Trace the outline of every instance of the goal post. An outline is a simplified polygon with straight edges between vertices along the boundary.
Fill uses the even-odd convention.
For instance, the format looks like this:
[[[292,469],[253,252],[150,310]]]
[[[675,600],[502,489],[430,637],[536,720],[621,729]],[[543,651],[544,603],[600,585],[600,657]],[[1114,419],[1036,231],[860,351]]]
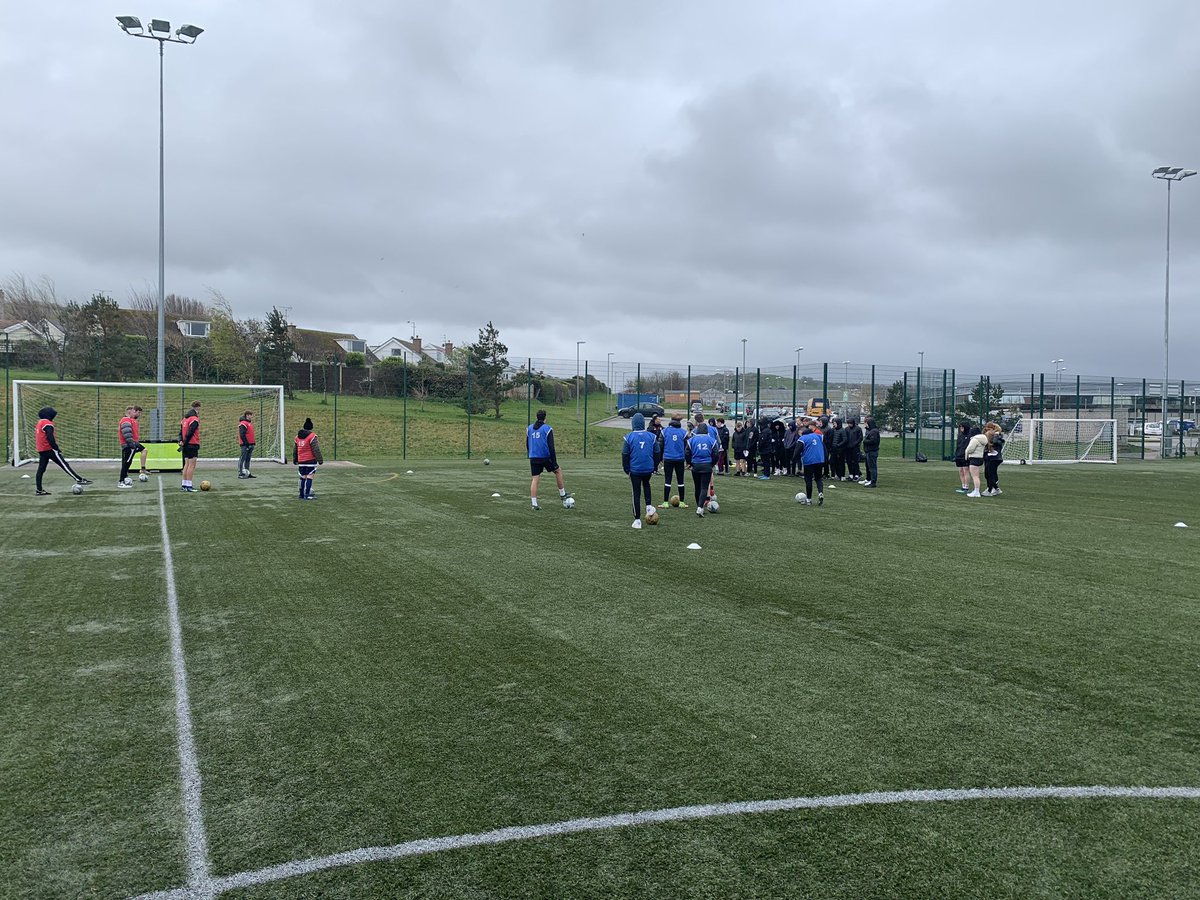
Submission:
[[[180,420],[193,401],[201,401],[202,454],[206,460],[239,460],[238,423],[243,413],[251,410],[256,434],[255,460],[286,462],[284,436],[284,387],[277,385],[233,385],[17,380],[12,385],[13,430],[12,463],[16,467],[37,459],[36,430],[39,410],[48,406],[58,411],[54,421],[57,440],[67,458],[79,462],[120,461],[121,455],[118,428],[128,406],[141,406],[140,436],[144,444],[157,440],[173,442],[177,439]],[[154,424],[161,421],[161,433],[155,433]],[[156,407],[161,390],[163,409]]]
[[[1104,463],[1117,463],[1117,442],[1116,419],[1032,418],[1022,418],[1017,421],[1006,437],[1004,460],[1030,464],[1057,464],[1083,462]]]

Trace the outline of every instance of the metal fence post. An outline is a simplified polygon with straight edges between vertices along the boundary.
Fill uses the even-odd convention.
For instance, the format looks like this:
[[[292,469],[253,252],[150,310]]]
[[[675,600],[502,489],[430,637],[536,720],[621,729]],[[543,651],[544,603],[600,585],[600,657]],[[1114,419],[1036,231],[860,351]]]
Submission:
[[[756,395],[755,414],[756,418],[761,418],[761,368],[756,367]]]
[[[409,390],[408,383],[408,365],[405,359],[402,380],[403,385],[402,406],[402,458],[407,460],[407,430],[408,426],[407,411],[407,403]]]
[[[920,419],[922,412],[922,366],[918,366],[917,371],[916,387],[917,409],[916,413],[917,419],[915,423],[914,436],[914,454],[920,453],[920,443],[922,423]]]
[[[735,366],[735,393],[734,410],[735,424],[739,413],[744,421],[746,419],[744,405],[740,404],[739,389],[740,370]]]
[[[97,386],[96,393],[96,457],[100,459],[101,423],[101,389]]]
[[[1147,381],[1143,378],[1142,383],[1141,397],[1140,398],[1142,411],[1140,432],[1141,436],[1141,444],[1140,459],[1145,460],[1145,434],[1146,412],[1146,401]]]
[[[876,414],[875,406],[876,384],[876,366],[872,363],[871,370],[870,401],[870,413],[873,418]]]
[[[637,365],[636,384],[636,404],[640,405],[641,401],[642,388],[641,369],[640,361]]]
[[[941,440],[940,455],[942,460],[946,460],[946,439],[947,435],[946,422],[948,370],[943,369],[942,388],[941,423]]]
[[[821,394],[822,404],[826,407],[825,412],[828,413],[828,364],[827,362],[823,364],[822,396]]]
[[[340,391],[335,389],[333,393],[333,458],[336,462],[338,458],[338,399]]]
[[[792,404],[791,403],[792,414],[791,418],[794,420],[797,408],[797,392],[798,366],[794,365],[793,368],[793,381]]]
[[[588,362],[584,359],[584,386],[583,409],[584,416],[583,451],[583,457],[587,459],[588,421],[588,400],[590,392],[588,389]]]
[[[1077,374],[1076,379],[1075,416],[1076,421],[1075,428],[1075,453],[1077,459],[1079,455],[1079,440],[1080,424],[1079,424],[1081,404],[1081,376]]]
[[[689,417],[691,414],[692,395],[691,391],[692,373],[692,367],[689,363],[687,370],[686,387],[686,395],[685,408]],[[663,399],[665,400],[665,395]]]
[[[532,359],[527,357],[527,428],[532,422],[532,413],[531,409],[532,391]]]
[[[906,434],[908,391],[908,373],[906,369],[903,374],[902,403],[900,420],[900,427],[902,443],[901,448],[901,459],[907,459],[907,443]]]
[[[473,372],[470,357],[468,357],[467,364],[467,439],[466,456],[467,460],[471,460],[471,449],[473,406],[472,376]]]

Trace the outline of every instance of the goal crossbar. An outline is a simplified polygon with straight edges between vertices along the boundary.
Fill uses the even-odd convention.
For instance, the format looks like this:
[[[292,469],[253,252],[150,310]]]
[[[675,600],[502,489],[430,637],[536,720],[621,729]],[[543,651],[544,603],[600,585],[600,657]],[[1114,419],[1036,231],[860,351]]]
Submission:
[[[12,382],[13,434],[11,465],[19,466],[37,459],[35,429],[39,407],[54,406],[60,415],[55,419],[56,435],[65,455],[73,461],[94,462],[120,460],[118,425],[127,405],[141,405],[147,414],[141,419],[143,441],[156,439],[174,441],[178,435],[178,421],[194,400],[200,400],[204,458],[215,460],[238,460],[237,422],[244,410],[255,412],[256,444],[254,459],[286,463],[284,435],[284,388],[279,385],[211,384],[189,383],[52,381],[21,379]],[[160,390],[163,398],[163,409],[157,407]]]

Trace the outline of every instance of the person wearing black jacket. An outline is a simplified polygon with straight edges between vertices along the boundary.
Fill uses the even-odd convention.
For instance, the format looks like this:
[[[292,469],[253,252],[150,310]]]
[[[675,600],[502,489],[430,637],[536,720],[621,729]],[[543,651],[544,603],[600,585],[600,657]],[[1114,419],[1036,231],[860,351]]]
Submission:
[[[856,483],[861,480],[862,474],[860,466],[860,455],[863,438],[863,430],[858,424],[857,419],[852,417],[847,421],[844,452],[848,472],[847,479]]]
[[[759,476],[759,480],[768,480],[773,472],[776,457],[774,433],[770,422],[764,417],[759,420],[758,433],[758,453],[761,469]]]
[[[783,458],[786,476],[794,476],[797,470],[797,460],[795,454],[795,446],[798,441],[799,435],[795,421],[786,424],[786,429],[783,439]]]
[[[959,423],[955,454],[955,464],[959,471],[961,487],[954,492],[965,494],[971,490],[971,483],[968,464],[966,457],[966,449],[971,437],[977,432],[972,430],[972,424],[968,419]]]
[[[723,475],[728,475],[729,471],[729,467],[728,463],[731,440],[731,436],[730,431],[723,417],[717,417],[717,435],[720,445],[720,451],[718,467],[718,474]]]
[[[752,478],[758,474],[758,455],[759,431],[757,423],[752,419],[748,418],[746,422],[747,442],[747,457],[746,455],[748,473]]]
[[[865,420],[866,428],[862,443],[862,451],[865,457],[866,467],[866,479],[859,483],[865,487],[876,488],[878,479],[877,462],[880,444],[880,432],[873,417],[869,416]]]
[[[747,475],[749,443],[749,432],[744,422],[738,421],[735,426],[732,438],[732,446],[735,462],[734,477]]]
[[[841,425],[840,420],[834,419],[832,423],[832,436],[829,453],[831,459],[832,477],[840,481],[845,481],[846,446],[847,432]]]
[[[989,443],[984,456],[984,467],[987,489],[982,495],[987,497],[998,496],[1002,493],[998,481],[998,469],[1003,460],[1003,449],[1005,441],[1001,428],[995,423],[988,423],[984,429],[989,437]]]
[[[771,425],[771,429],[774,447],[774,456],[772,473],[781,476],[786,474],[785,444],[786,428],[783,420],[775,420]]]
[[[822,436],[825,459],[822,465],[822,474],[823,478],[833,479],[833,468],[831,460],[832,455],[833,435],[833,428],[831,424],[831,417],[827,415],[822,415],[819,420],[819,427],[818,431]]]

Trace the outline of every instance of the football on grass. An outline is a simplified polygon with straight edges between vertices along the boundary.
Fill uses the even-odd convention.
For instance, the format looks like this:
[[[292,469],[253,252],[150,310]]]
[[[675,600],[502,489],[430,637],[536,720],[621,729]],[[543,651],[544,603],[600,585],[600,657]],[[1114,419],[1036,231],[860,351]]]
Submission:
[[[72,486],[71,491],[73,494],[78,495],[83,493],[83,486],[78,483]]]
[[[148,475],[144,473],[138,475],[138,480],[144,483],[148,481]]]
[[[572,509],[575,505],[575,501],[572,497],[568,497],[563,500],[563,507],[567,509]]]
[[[659,515],[657,510],[652,509],[645,514],[644,521],[650,525],[657,525],[659,522]]]
[[[209,491],[211,488],[211,483],[206,480],[201,481],[199,486],[201,491]]]
[[[680,497],[677,495],[671,495],[669,502],[672,507],[678,507],[680,504]]]

